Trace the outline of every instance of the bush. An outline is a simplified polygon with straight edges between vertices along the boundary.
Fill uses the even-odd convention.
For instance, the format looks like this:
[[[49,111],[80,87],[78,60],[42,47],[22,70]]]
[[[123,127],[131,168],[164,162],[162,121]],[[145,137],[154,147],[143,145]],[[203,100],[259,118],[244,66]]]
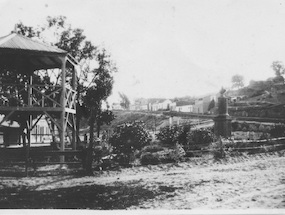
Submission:
[[[184,145],[186,145],[188,142],[188,134],[191,130],[191,126],[190,124],[187,124],[180,126],[179,132],[177,138],[178,143]]]
[[[276,124],[269,130],[269,135],[270,133],[271,137],[276,137],[274,138],[279,137],[284,137],[285,135],[285,125],[283,124]]]
[[[160,162],[159,154],[158,153],[154,153],[146,152],[147,153],[143,153],[141,156],[141,164],[144,165],[150,165],[148,164],[152,165],[159,164]]]
[[[214,138],[214,134],[212,130],[208,128],[207,129],[201,128],[202,129],[197,129],[192,131],[188,133],[188,137],[187,137],[189,146],[190,145],[195,145],[208,144],[212,142],[213,142]]]
[[[141,122],[135,122],[131,123],[125,123],[122,125],[116,127],[113,134],[110,138],[109,141],[113,148],[113,152],[117,155],[116,158],[117,158],[119,163],[128,165],[130,161],[131,155],[137,150],[139,150],[150,143],[151,139],[150,135],[144,127],[144,124]]]
[[[158,140],[160,140],[163,144],[170,145],[174,146],[176,143],[179,143],[183,145],[187,144],[187,139],[188,133],[191,129],[191,125],[189,124],[186,124],[182,125],[178,125],[168,126],[161,128],[159,132],[156,136]]]
[[[218,160],[225,159],[228,157],[233,155],[237,153],[233,151],[232,150],[232,146],[234,149],[236,144],[233,141],[225,140],[221,138],[216,141],[217,142],[212,143],[211,148],[211,149],[213,156],[214,160]]]
[[[232,129],[233,132],[238,130],[239,124],[237,121],[235,121],[231,123]]]
[[[170,145],[174,145],[178,140],[179,127],[176,125],[172,126],[166,126],[162,128],[160,128],[160,130],[158,134],[156,134],[157,139],[161,141],[163,144]]]

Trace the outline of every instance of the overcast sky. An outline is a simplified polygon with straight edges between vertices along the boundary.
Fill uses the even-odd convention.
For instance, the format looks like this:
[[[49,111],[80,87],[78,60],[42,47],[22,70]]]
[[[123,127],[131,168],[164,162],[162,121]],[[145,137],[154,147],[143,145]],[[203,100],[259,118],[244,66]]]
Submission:
[[[163,97],[168,98],[179,97],[187,95],[198,96],[210,93],[217,93],[222,86],[227,87],[231,85],[231,77],[235,74],[240,74],[244,76],[247,83],[251,80],[263,80],[274,75],[270,66],[273,61],[277,60],[285,62],[285,1],[260,0],[174,0],[64,0],[0,0],[0,37],[9,34],[17,22],[21,21],[27,25],[36,26],[42,24],[47,16],[53,16],[64,15],[72,26],[84,29],[87,38],[97,45],[102,45],[111,53],[119,71],[115,76],[115,84],[111,101],[118,99],[118,91],[122,92],[131,98],[138,97]]]

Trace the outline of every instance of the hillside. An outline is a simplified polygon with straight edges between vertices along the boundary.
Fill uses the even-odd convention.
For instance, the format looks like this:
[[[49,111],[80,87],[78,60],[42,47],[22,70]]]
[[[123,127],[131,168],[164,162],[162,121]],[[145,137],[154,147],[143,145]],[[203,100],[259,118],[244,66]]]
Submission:
[[[251,81],[249,85],[240,89],[236,90],[231,90],[227,92],[227,96],[232,97],[243,97],[243,101],[248,103],[253,102],[258,102],[276,104],[280,104],[285,103],[285,86],[284,82],[274,82],[272,78],[267,79],[269,80],[263,81]]]

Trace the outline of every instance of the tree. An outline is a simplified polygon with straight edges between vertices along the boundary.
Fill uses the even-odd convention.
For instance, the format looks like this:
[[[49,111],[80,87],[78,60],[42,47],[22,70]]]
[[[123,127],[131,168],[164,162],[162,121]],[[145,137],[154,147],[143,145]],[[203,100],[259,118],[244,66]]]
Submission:
[[[116,67],[112,61],[109,55],[104,48],[96,57],[97,62],[98,60],[99,67],[91,71],[91,74],[93,74],[93,78],[88,87],[87,88],[86,93],[83,97],[83,101],[89,114],[89,124],[90,128],[89,132],[90,136],[90,144],[93,144],[94,132],[94,125],[95,121],[101,117],[101,108],[102,102],[107,100],[108,96],[111,95],[114,80],[112,74],[117,71]]]
[[[98,118],[96,123],[97,125],[97,134],[98,138],[100,134],[100,129],[102,125],[107,124],[105,125],[110,125],[110,124],[115,118],[115,116],[112,111],[108,110],[102,110]]]
[[[232,76],[232,88],[237,88],[239,89],[243,87],[244,85],[244,77],[241,75],[235,74],[237,75]]]
[[[123,107],[125,109],[129,109],[130,105],[130,101],[128,97],[123,93],[120,93],[119,91],[119,95],[121,99],[121,100],[120,104],[122,108]]]
[[[215,107],[215,101],[216,100],[212,99],[208,107],[208,111],[209,111],[213,108]]]
[[[276,76],[279,77],[281,76],[285,73],[285,69],[283,63],[280,61],[274,61],[271,66],[271,67],[274,71]]]
[[[271,66],[272,68],[275,72],[276,77],[275,77],[272,79],[274,83],[284,83],[284,79],[283,75],[285,72],[285,68],[282,62],[278,61],[274,61]]]

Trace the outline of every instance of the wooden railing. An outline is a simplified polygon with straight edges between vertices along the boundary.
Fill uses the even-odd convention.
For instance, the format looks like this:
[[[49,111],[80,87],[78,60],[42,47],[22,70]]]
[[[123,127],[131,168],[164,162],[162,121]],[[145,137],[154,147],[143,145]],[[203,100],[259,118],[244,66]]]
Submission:
[[[37,85],[15,84],[2,84],[0,87],[0,107],[41,107],[54,107],[52,108],[63,107],[60,103],[62,91],[62,87],[53,85]],[[65,105],[66,108],[75,109],[76,91],[72,89],[67,87],[66,89],[65,96],[66,100]],[[33,94],[29,94],[30,91]]]

